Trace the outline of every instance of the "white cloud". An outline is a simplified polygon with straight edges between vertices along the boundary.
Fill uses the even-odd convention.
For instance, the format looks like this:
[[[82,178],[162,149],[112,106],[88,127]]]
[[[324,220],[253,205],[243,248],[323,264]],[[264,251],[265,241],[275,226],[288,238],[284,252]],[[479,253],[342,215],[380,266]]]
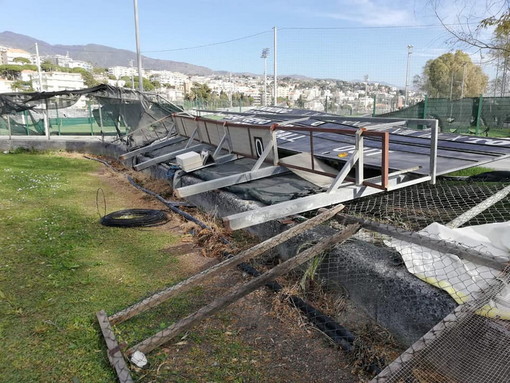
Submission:
[[[316,13],[317,16],[357,23],[366,26],[393,26],[417,24],[411,8],[409,9],[410,2],[403,1],[373,0],[338,0],[334,9]]]

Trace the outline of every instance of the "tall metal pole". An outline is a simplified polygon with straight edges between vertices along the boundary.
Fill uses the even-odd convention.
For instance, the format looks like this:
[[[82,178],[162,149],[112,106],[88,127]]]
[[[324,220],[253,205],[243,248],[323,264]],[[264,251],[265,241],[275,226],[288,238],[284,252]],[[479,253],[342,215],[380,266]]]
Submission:
[[[43,93],[42,76],[40,58],[39,54],[38,43],[35,43],[36,57],[36,64],[38,72],[39,82],[39,91]],[[43,123],[45,132],[45,136],[49,139],[50,139],[50,135],[48,119],[48,106],[47,99],[45,104],[45,110],[43,113]]]
[[[134,0],[134,10],[135,26],[136,48],[137,58],[138,70],[139,84],[138,88],[140,92],[143,92],[143,87],[142,64],[142,60],[140,51],[139,34],[139,28],[138,5],[138,0]]]
[[[277,80],[277,26],[273,27],[274,33],[274,101],[273,105],[276,106],[277,104],[278,89]]]
[[[269,48],[264,48],[260,57],[264,59],[264,69],[263,86],[264,84],[263,90],[262,106],[267,106],[267,59],[269,51]]]
[[[42,76],[40,59],[38,45],[38,43],[35,43],[36,57],[36,64],[38,72],[39,87],[39,91],[41,92],[43,91],[42,80]]]
[[[267,57],[265,57],[264,60],[264,93],[263,102],[263,106],[267,106]]]
[[[405,105],[403,106],[407,107],[408,105],[408,81],[409,73],[410,57],[412,53],[413,45],[408,45],[407,47],[408,51],[407,58],[406,72],[405,87]]]

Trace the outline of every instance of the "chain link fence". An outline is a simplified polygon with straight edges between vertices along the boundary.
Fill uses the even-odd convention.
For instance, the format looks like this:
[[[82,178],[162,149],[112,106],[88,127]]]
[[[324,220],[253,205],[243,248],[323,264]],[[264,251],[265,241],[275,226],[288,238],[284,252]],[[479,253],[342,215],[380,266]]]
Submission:
[[[452,100],[441,98],[426,98],[418,103],[407,108],[394,111],[387,113],[384,108],[379,108],[376,112],[380,117],[414,118],[433,118],[438,120],[442,132],[451,133],[470,134],[479,136],[502,137],[510,137],[510,97],[476,97],[474,98],[465,98],[458,100]]]

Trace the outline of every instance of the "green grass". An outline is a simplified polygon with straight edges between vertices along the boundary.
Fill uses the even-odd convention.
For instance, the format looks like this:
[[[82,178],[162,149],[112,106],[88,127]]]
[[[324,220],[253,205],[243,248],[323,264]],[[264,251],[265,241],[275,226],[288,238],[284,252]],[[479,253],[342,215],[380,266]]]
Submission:
[[[132,304],[148,294],[185,278],[179,266],[179,257],[168,252],[168,247],[179,238],[157,228],[143,229],[125,229],[104,227],[99,224],[95,193],[100,187],[104,190],[109,211],[132,207],[94,173],[102,164],[88,160],[64,158],[54,154],[19,151],[15,154],[0,154],[0,291],[0,381],[8,383],[57,382],[117,382],[116,377],[107,360],[106,348],[94,314],[103,308],[109,315]],[[164,346],[149,354],[150,368],[131,372],[136,382],[218,382],[265,381],[265,371],[252,362],[253,356],[261,353],[245,345],[240,337],[227,331],[230,321],[228,313],[222,311],[215,319],[195,328],[188,334],[186,350],[179,353],[179,364],[174,364]],[[115,327],[118,338],[131,346],[171,324],[210,300],[209,290],[198,287]],[[173,350],[177,347],[175,342],[167,346]]]
[[[99,225],[95,200],[96,190],[100,187],[105,189],[110,209],[126,208],[127,201],[115,200],[115,193],[92,174],[100,164],[91,161],[25,153],[21,154],[0,154],[0,255],[0,367],[0,382],[69,382],[76,376],[80,382],[114,382],[115,378],[108,363],[94,313],[103,308],[110,314],[138,300],[140,296],[181,279],[177,258],[163,250],[178,238],[156,229],[146,230],[110,228]]]
[[[466,176],[471,176],[487,172],[493,171],[493,169],[482,167],[475,167],[471,168],[460,170],[450,173],[446,174],[446,176],[463,176],[468,177]]]

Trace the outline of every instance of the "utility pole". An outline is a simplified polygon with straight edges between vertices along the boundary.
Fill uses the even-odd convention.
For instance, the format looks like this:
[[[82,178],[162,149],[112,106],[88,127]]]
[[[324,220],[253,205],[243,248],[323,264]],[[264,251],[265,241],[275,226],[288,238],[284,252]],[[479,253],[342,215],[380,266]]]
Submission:
[[[413,45],[408,45],[407,47],[408,51],[407,56],[406,75],[405,84],[405,105],[403,106],[407,107],[408,105],[408,81],[409,73],[410,57],[412,53],[413,47]]]
[[[138,5],[138,0],[134,0],[134,8],[135,28],[136,48],[137,58],[138,70],[139,84],[138,88],[140,92],[143,92],[143,86],[142,65],[142,61],[140,49],[139,34],[139,28]]]
[[[269,48],[264,48],[260,57],[264,59],[264,68],[263,87],[263,95],[262,104],[263,106],[267,106],[267,59],[269,52]]]
[[[42,76],[40,58],[38,46],[38,43],[35,43],[36,57],[36,64],[38,72],[39,84],[39,91],[43,93]],[[43,113],[43,122],[45,133],[45,135],[49,141],[50,135],[48,117],[48,103],[46,99],[45,108],[45,109]]]
[[[38,43],[35,43],[36,57],[36,64],[38,72],[39,87],[39,91],[41,92],[43,91],[42,80],[42,76],[40,59],[38,45]]]
[[[273,105],[276,106],[277,104],[278,89],[277,80],[277,26],[273,27],[274,33],[274,101]]]

